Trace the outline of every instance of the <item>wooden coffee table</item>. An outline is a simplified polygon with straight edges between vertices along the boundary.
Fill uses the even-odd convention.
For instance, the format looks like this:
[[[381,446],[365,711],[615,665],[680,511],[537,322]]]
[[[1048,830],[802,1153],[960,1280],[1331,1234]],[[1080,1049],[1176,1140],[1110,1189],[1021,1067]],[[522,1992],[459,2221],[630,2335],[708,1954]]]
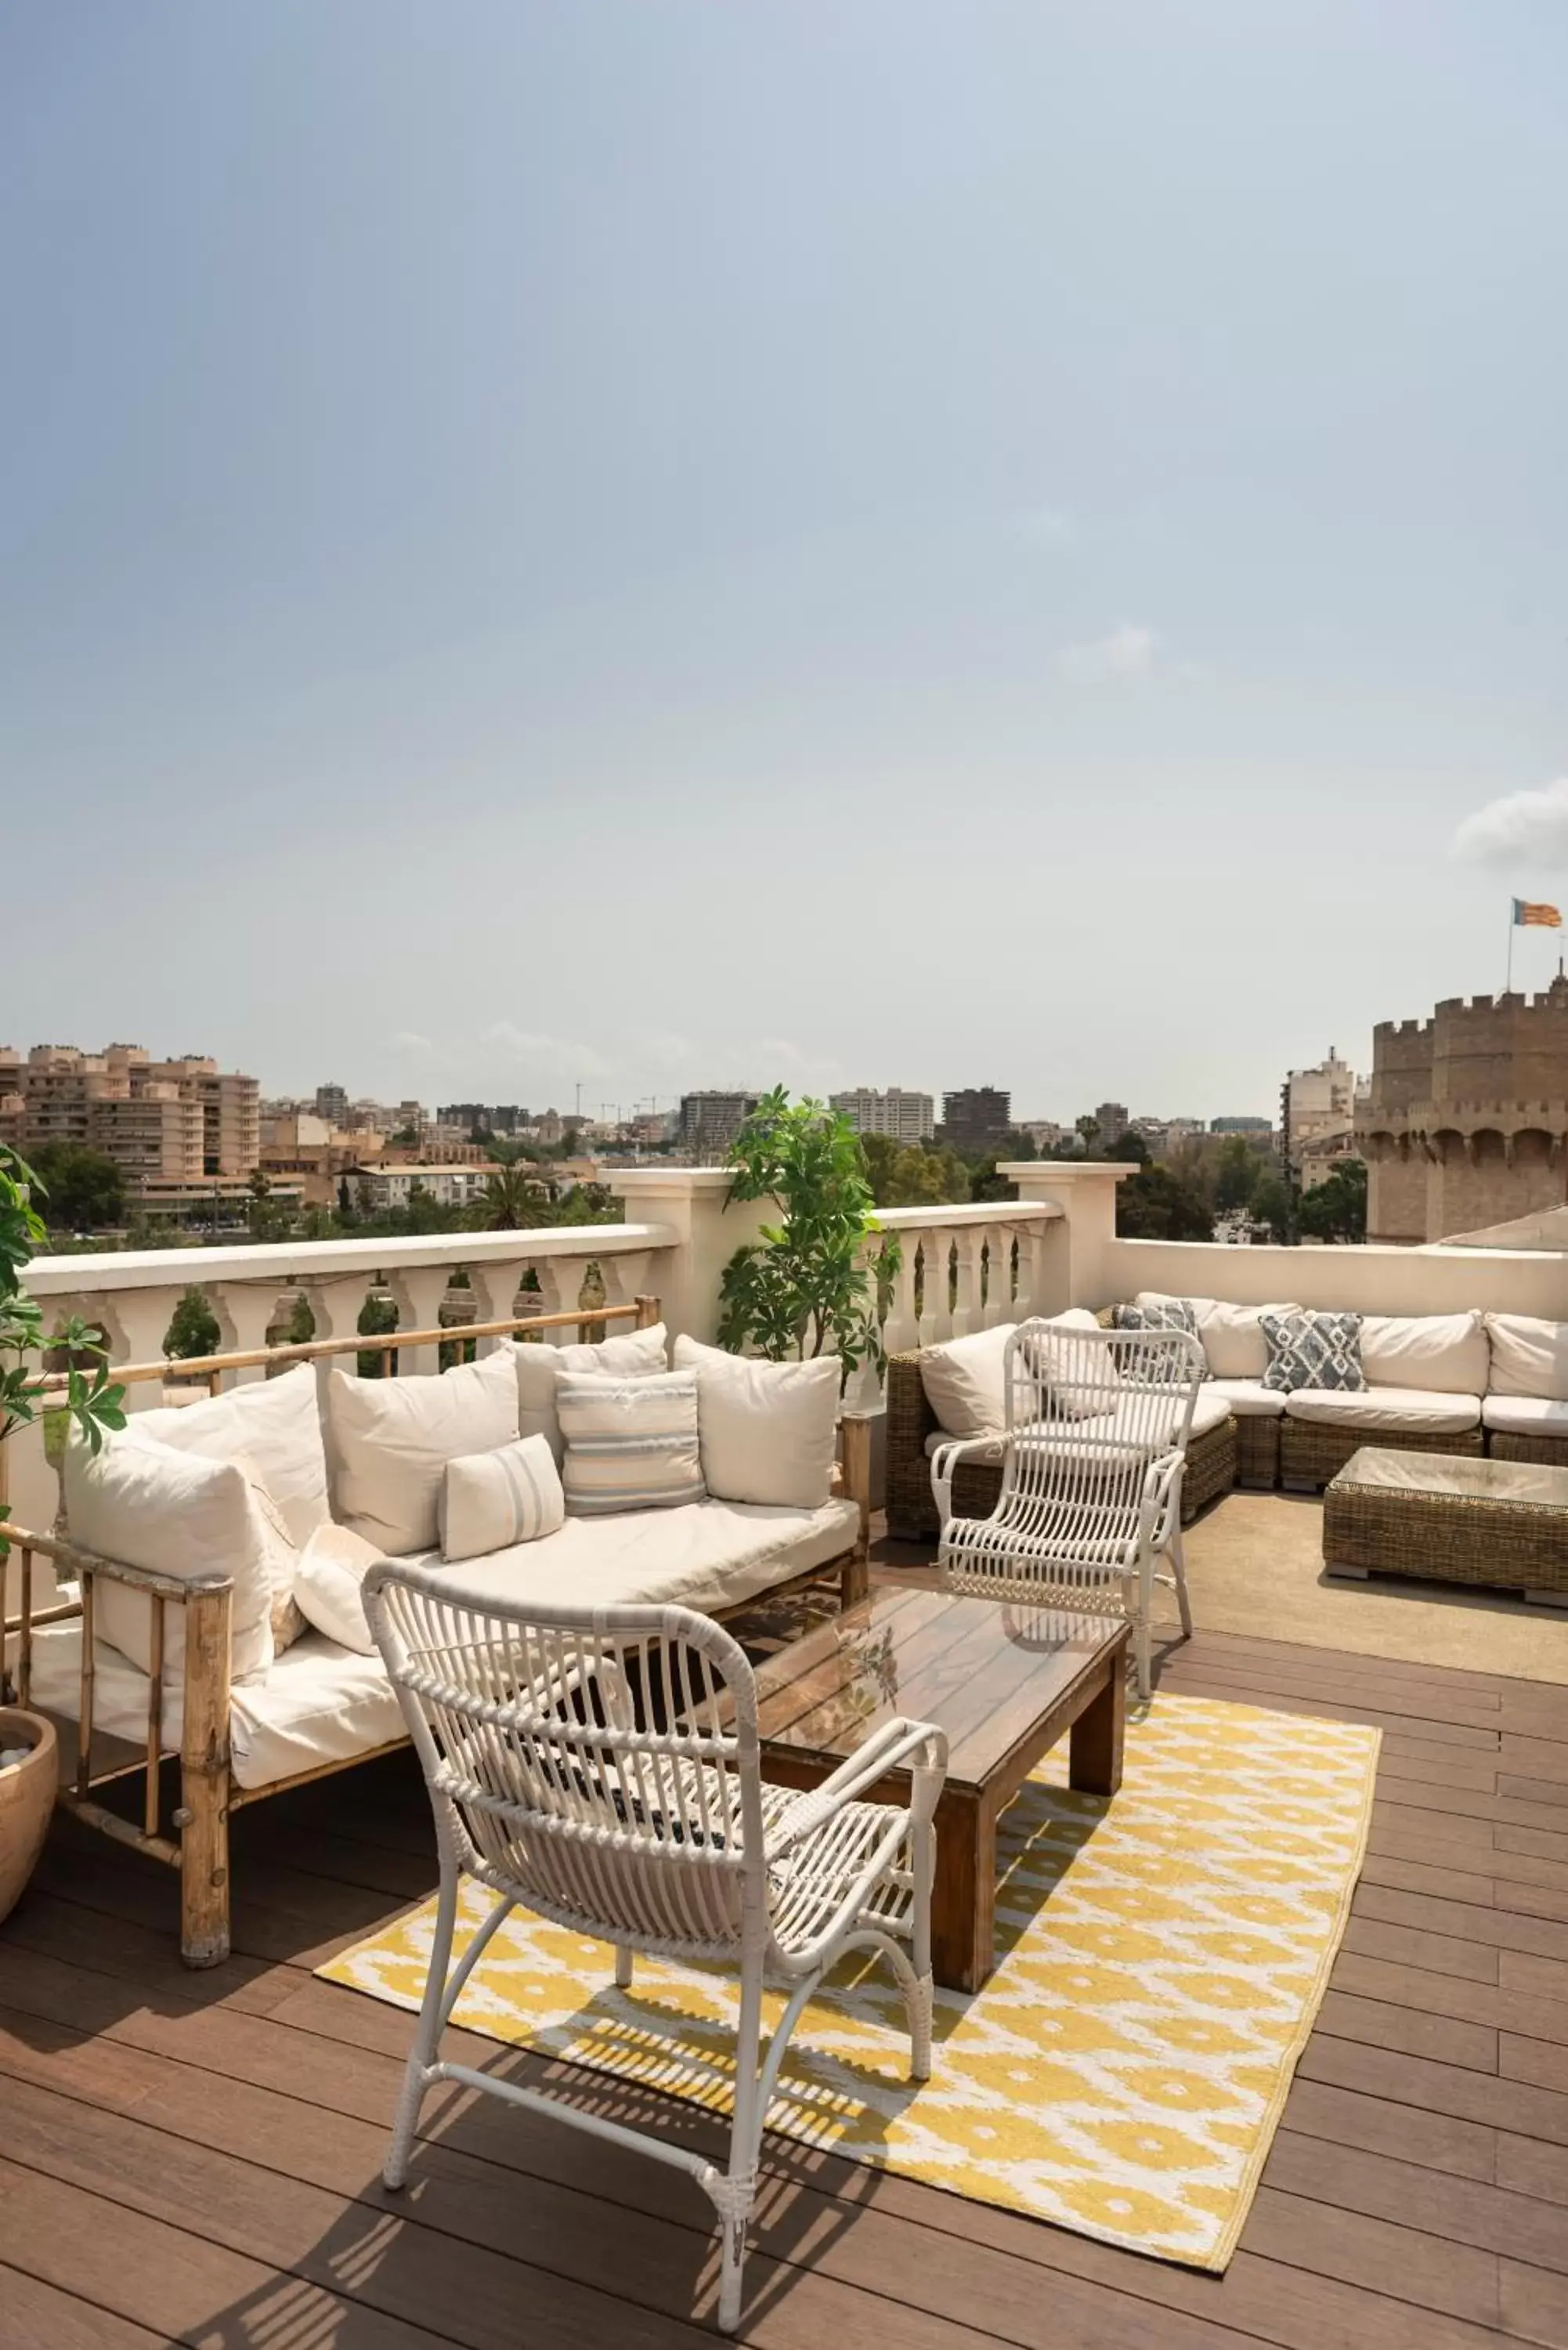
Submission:
[[[1044,1752],[1070,1731],[1069,1782],[1076,1790],[1111,1796],[1122,1782],[1127,1622],[928,1591],[884,1588],[768,1659],[756,1672],[764,1778],[805,1789],[819,1783],[887,1720],[900,1715],[940,1727],[949,1739],[949,1773],[937,1813],[932,1963],[937,1981],[962,1992],[977,1991],[993,1970],[996,1818]],[[869,1791],[872,1801],[908,1802],[909,1776],[900,1770]]]

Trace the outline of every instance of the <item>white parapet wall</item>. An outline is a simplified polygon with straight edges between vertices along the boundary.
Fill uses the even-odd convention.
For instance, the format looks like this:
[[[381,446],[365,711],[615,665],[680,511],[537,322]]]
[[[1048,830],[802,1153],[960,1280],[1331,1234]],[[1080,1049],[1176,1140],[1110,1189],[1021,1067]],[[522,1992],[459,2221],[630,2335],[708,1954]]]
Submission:
[[[1056,1262],[1067,1292],[1059,1301],[1097,1309],[1144,1291],[1220,1298],[1246,1305],[1280,1302],[1373,1314],[1439,1314],[1475,1309],[1568,1320],[1568,1255],[1548,1252],[1375,1246],[1239,1246],[1117,1238],[1115,1228],[1116,1188],[1136,1170],[1129,1164],[1083,1162],[1012,1162],[999,1170],[1016,1184],[1021,1198],[1053,1201],[1063,1210],[1065,1229]]]

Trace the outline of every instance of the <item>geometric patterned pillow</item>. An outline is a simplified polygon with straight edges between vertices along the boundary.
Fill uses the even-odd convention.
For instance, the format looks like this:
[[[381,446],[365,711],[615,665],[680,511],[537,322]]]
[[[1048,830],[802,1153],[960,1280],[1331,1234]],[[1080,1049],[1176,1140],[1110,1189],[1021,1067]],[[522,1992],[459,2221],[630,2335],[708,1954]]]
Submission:
[[[1120,1330],[1180,1330],[1197,1336],[1198,1326],[1195,1309],[1189,1301],[1182,1298],[1142,1305],[1119,1304],[1113,1310],[1112,1327]]]
[[[1112,1327],[1118,1330],[1178,1330],[1198,1338],[1198,1325],[1195,1308],[1188,1299],[1174,1298],[1155,1303],[1117,1305],[1113,1310]],[[1191,1375],[1185,1365],[1173,1365],[1169,1367],[1170,1376],[1179,1384]],[[1200,1376],[1206,1379],[1211,1376],[1205,1356]]]
[[[1352,1312],[1318,1312],[1302,1310],[1287,1313],[1262,1312],[1259,1319],[1269,1354],[1262,1385],[1278,1393],[1305,1388],[1360,1391],[1367,1387],[1359,1352],[1362,1315]]]

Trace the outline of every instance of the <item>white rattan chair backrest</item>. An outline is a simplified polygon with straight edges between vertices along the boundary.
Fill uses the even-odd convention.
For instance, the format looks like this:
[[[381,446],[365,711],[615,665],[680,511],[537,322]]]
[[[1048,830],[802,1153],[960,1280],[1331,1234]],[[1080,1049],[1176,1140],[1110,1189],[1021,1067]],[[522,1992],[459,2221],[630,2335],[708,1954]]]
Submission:
[[[680,1607],[576,1609],[512,1604],[460,1584],[453,1573],[389,1562],[374,1568],[365,1583],[368,1615],[424,1766],[441,1832],[452,1839],[462,1864],[546,1917],[612,1940],[627,1938],[721,1955],[738,1948],[745,1921],[765,1916],[766,1899],[754,1679],[742,1649],[716,1622]]]
[[[1007,1432],[1002,1496],[1060,1503],[1113,1520],[1137,1519],[1151,1462],[1186,1446],[1204,1363],[1197,1340],[1183,1331],[1094,1331],[1035,1318],[1021,1324],[1008,1344],[1005,1357]]]

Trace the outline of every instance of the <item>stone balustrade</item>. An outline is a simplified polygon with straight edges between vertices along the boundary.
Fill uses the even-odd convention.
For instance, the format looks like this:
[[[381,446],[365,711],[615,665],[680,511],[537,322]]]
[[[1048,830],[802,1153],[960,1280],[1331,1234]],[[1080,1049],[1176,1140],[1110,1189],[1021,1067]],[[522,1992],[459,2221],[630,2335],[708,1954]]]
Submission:
[[[899,1264],[889,1284],[882,1336],[886,1352],[896,1353],[966,1335],[1054,1307],[1049,1293],[1048,1241],[1064,1211],[1054,1203],[1000,1202],[879,1210],[876,1229],[899,1242]],[[874,1264],[878,1252],[874,1242],[867,1255]]]

